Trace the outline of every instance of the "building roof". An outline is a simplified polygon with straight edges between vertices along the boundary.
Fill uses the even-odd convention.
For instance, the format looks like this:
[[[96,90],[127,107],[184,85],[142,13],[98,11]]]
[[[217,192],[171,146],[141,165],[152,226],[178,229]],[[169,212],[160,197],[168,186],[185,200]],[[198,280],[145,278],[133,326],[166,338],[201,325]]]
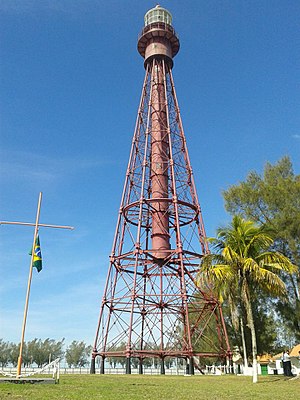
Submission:
[[[292,350],[291,349],[290,356],[293,356],[294,357],[299,355],[300,349],[300,344],[299,344],[295,346],[294,347]]]
[[[290,356],[295,357],[299,355],[300,347],[300,343],[298,344],[292,348],[290,352]],[[281,358],[283,354],[283,352],[281,352],[277,354],[272,357],[272,359],[276,360],[277,359],[281,359]]]

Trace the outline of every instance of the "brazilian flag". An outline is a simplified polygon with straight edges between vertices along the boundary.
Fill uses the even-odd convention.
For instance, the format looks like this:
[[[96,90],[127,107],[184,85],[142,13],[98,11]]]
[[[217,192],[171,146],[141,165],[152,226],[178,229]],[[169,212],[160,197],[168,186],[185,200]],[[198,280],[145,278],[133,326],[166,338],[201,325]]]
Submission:
[[[33,266],[33,267],[37,267],[36,268],[39,273],[42,269],[42,257],[40,245],[39,236],[37,236],[36,239],[34,249]],[[30,250],[29,255],[32,255],[32,253]]]

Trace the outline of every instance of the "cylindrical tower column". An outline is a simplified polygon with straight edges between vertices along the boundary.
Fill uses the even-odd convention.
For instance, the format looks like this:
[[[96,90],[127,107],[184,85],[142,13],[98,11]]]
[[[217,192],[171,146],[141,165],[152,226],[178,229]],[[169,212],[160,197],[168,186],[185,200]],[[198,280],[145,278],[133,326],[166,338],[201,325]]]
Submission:
[[[166,116],[166,104],[162,66],[162,63],[153,63],[152,76],[152,105],[151,120],[152,124],[151,147],[151,191],[152,199],[159,200],[152,203],[152,241],[153,255],[157,258],[165,258],[169,253],[165,250],[170,250],[169,235],[169,227],[168,204],[167,200],[169,196],[168,189],[168,166],[169,162],[168,151],[169,147]]]
[[[152,209],[151,213],[152,221],[152,242],[153,256],[159,259],[165,259],[170,253],[169,214],[169,189],[168,185],[169,177],[169,148],[168,129],[165,90],[164,86],[166,81],[164,74],[166,73],[163,63],[172,69],[173,62],[172,58],[176,55],[179,49],[179,41],[171,24],[172,20],[171,14],[165,9],[157,5],[156,7],[148,11],[145,16],[145,26],[140,36],[138,43],[138,49],[140,53],[145,59],[145,66],[148,65],[151,72],[152,92],[151,127],[151,189]]]

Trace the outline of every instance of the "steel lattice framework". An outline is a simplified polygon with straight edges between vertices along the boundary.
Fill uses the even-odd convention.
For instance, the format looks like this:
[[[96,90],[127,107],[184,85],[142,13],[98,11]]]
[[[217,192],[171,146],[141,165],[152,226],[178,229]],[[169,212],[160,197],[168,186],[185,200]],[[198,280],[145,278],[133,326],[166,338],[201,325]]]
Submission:
[[[164,357],[182,357],[189,360],[191,374],[194,357],[208,356],[225,358],[230,355],[228,340],[220,305],[208,288],[197,288],[196,280],[201,257],[209,252],[207,245],[201,211],[196,191],[172,75],[173,57],[179,50],[179,41],[171,25],[159,22],[145,26],[139,39],[138,50],[145,58],[145,76],[132,144],[106,282],[101,307],[93,354],[93,362],[96,356],[102,356],[101,372],[104,373],[104,360],[108,357],[126,357],[126,372],[131,373],[131,358],[138,358],[141,374],[144,357],[158,357],[161,361],[161,372],[164,373]]]

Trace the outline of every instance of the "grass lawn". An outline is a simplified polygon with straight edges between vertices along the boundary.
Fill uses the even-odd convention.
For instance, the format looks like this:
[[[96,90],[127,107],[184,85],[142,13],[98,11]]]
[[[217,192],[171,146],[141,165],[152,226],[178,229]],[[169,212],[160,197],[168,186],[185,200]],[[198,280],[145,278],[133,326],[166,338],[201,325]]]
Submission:
[[[0,399],[19,400],[46,400],[50,399],[73,400],[92,400],[96,399],[119,400],[139,399],[160,400],[187,400],[191,399],[212,400],[240,399],[245,400],[251,399],[278,400],[294,399],[298,398],[300,389],[300,379],[292,380],[286,380],[280,376],[259,377],[259,382],[252,385],[251,377],[223,376],[194,376],[190,377],[178,376],[113,375],[61,375],[60,383],[56,385],[30,384],[25,385],[5,383],[0,383]]]

